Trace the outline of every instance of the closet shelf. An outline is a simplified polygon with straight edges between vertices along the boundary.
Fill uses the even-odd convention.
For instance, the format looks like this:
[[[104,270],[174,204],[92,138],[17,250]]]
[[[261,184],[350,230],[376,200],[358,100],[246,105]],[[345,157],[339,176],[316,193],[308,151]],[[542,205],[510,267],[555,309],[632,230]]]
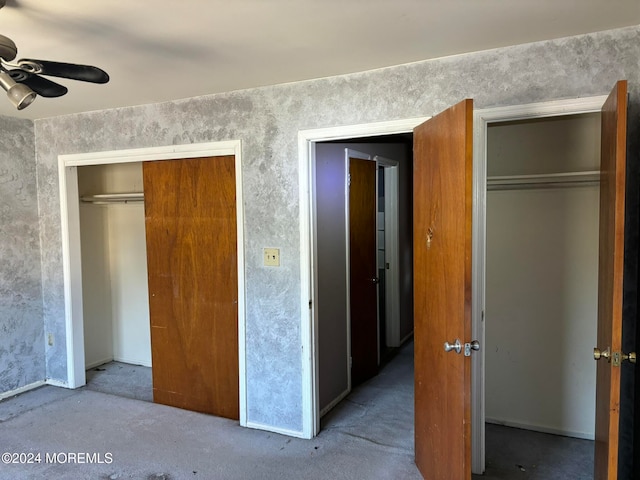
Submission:
[[[144,201],[144,194],[141,192],[133,192],[129,193],[100,194],[81,196],[80,198],[81,202],[101,205],[101,204],[124,203],[135,203]]]
[[[576,186],[583,186],[598,185],[600,181],[600,171],[585,171],[581,172],[576,172],[530,175],[500,176],[487,177],[487,191],[498,190],[536,189],[547,188],[560,188]]]

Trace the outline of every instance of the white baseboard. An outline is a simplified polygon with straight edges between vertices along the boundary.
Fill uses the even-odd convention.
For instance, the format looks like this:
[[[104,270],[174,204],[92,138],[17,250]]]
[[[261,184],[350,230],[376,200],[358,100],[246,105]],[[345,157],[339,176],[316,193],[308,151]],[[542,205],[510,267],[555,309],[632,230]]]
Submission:
[[[121,357],[115,357],[114,355],[113,361],[130,364],[133,365],[138,365],[146,367],[152,367],[151,362],[151,360],[146,360],[137,358]]]
[[[349,395],[350,391],[348,388],[332,401],[324,408],[320,411],[320,417],[322,417],[340,402],[347,396]]]
[[[146,367],[151,367],[151,363],[143,360],[130,358],[120,357],[112,357],[114,358],[109,358],[96,361],[86,365],[84,370],[89,370],[113,361],[134,365],[138,365]]]
[[[502,420],[486,417],[484,422],[488,423],[522,429],[551,434],[589,440],[594,440],[595,436],[594,433],[584,432],[578,432],[566,430],[545,426],[535,425],[516,422],[506,420]]]
[[[46,385],[54,386],[64,388],[70,388],[68,383],[66,382],[61,381],[53,379],[48,379],[45,381]]]
[[[89,370],[102,365],[110,362],[113,361],[113,358],[107,358],[105,359],[99,360],[85,365],[85,370]]]
[[[47,383],[43,380],[41,380],[7,392],[0,393],[0,401],[9,398],[45,385]]]
[[[406,342],[413,336],[414,332],[413,329],[411,332],[402,339],[401,338],[400,345],[401,346]]]
[[[268,425],[263,424],[254,422],[247,422],[246,427],[261,430],[267,431],[287,436],[306,439],[309,438],[305,436],[303,431],[296,431],[275,427]]]

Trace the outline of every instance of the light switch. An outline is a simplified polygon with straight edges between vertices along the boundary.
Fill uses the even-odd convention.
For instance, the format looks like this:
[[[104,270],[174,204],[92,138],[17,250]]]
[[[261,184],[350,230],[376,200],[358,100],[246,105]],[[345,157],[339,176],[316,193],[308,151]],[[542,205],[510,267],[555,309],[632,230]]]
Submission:
[[[280,267],[280,253],[278,248],[264,248],[264,266],[273,266]]]

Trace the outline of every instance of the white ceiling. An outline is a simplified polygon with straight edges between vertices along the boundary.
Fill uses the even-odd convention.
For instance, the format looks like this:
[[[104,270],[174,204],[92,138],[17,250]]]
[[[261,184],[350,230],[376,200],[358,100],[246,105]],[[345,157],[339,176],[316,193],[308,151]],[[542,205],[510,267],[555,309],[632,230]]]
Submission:
[[[67,96],[51,99],[39,97],[31,106],[18,113],[6,99],[0,98],[0,114],[33,119],[78,112],[165,101],[208,94],[355,72],[455,54],[640,24],[640,0],[179,0],[134,1],[130,0],[7,0],[7,5],[0,10],[0,34],[10,37],[18,46],[18,57],[97,65],[107,71],[112,79],[105,86],[66,80],[58,80],[69,88]]]

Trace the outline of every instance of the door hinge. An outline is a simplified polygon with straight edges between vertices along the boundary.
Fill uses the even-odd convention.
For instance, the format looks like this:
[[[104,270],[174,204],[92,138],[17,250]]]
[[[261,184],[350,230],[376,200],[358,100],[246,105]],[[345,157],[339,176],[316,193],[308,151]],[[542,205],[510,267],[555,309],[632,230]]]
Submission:
[[[312,300],[309,300],[309,309],[312,309]]]
[[[351,184],[351,174],[349,174],[351,173],[347,174],[347,185],[350,186]]]
[[[349,367],[351,370],[353,363],[353,359],[350,355],[349,360]]]

